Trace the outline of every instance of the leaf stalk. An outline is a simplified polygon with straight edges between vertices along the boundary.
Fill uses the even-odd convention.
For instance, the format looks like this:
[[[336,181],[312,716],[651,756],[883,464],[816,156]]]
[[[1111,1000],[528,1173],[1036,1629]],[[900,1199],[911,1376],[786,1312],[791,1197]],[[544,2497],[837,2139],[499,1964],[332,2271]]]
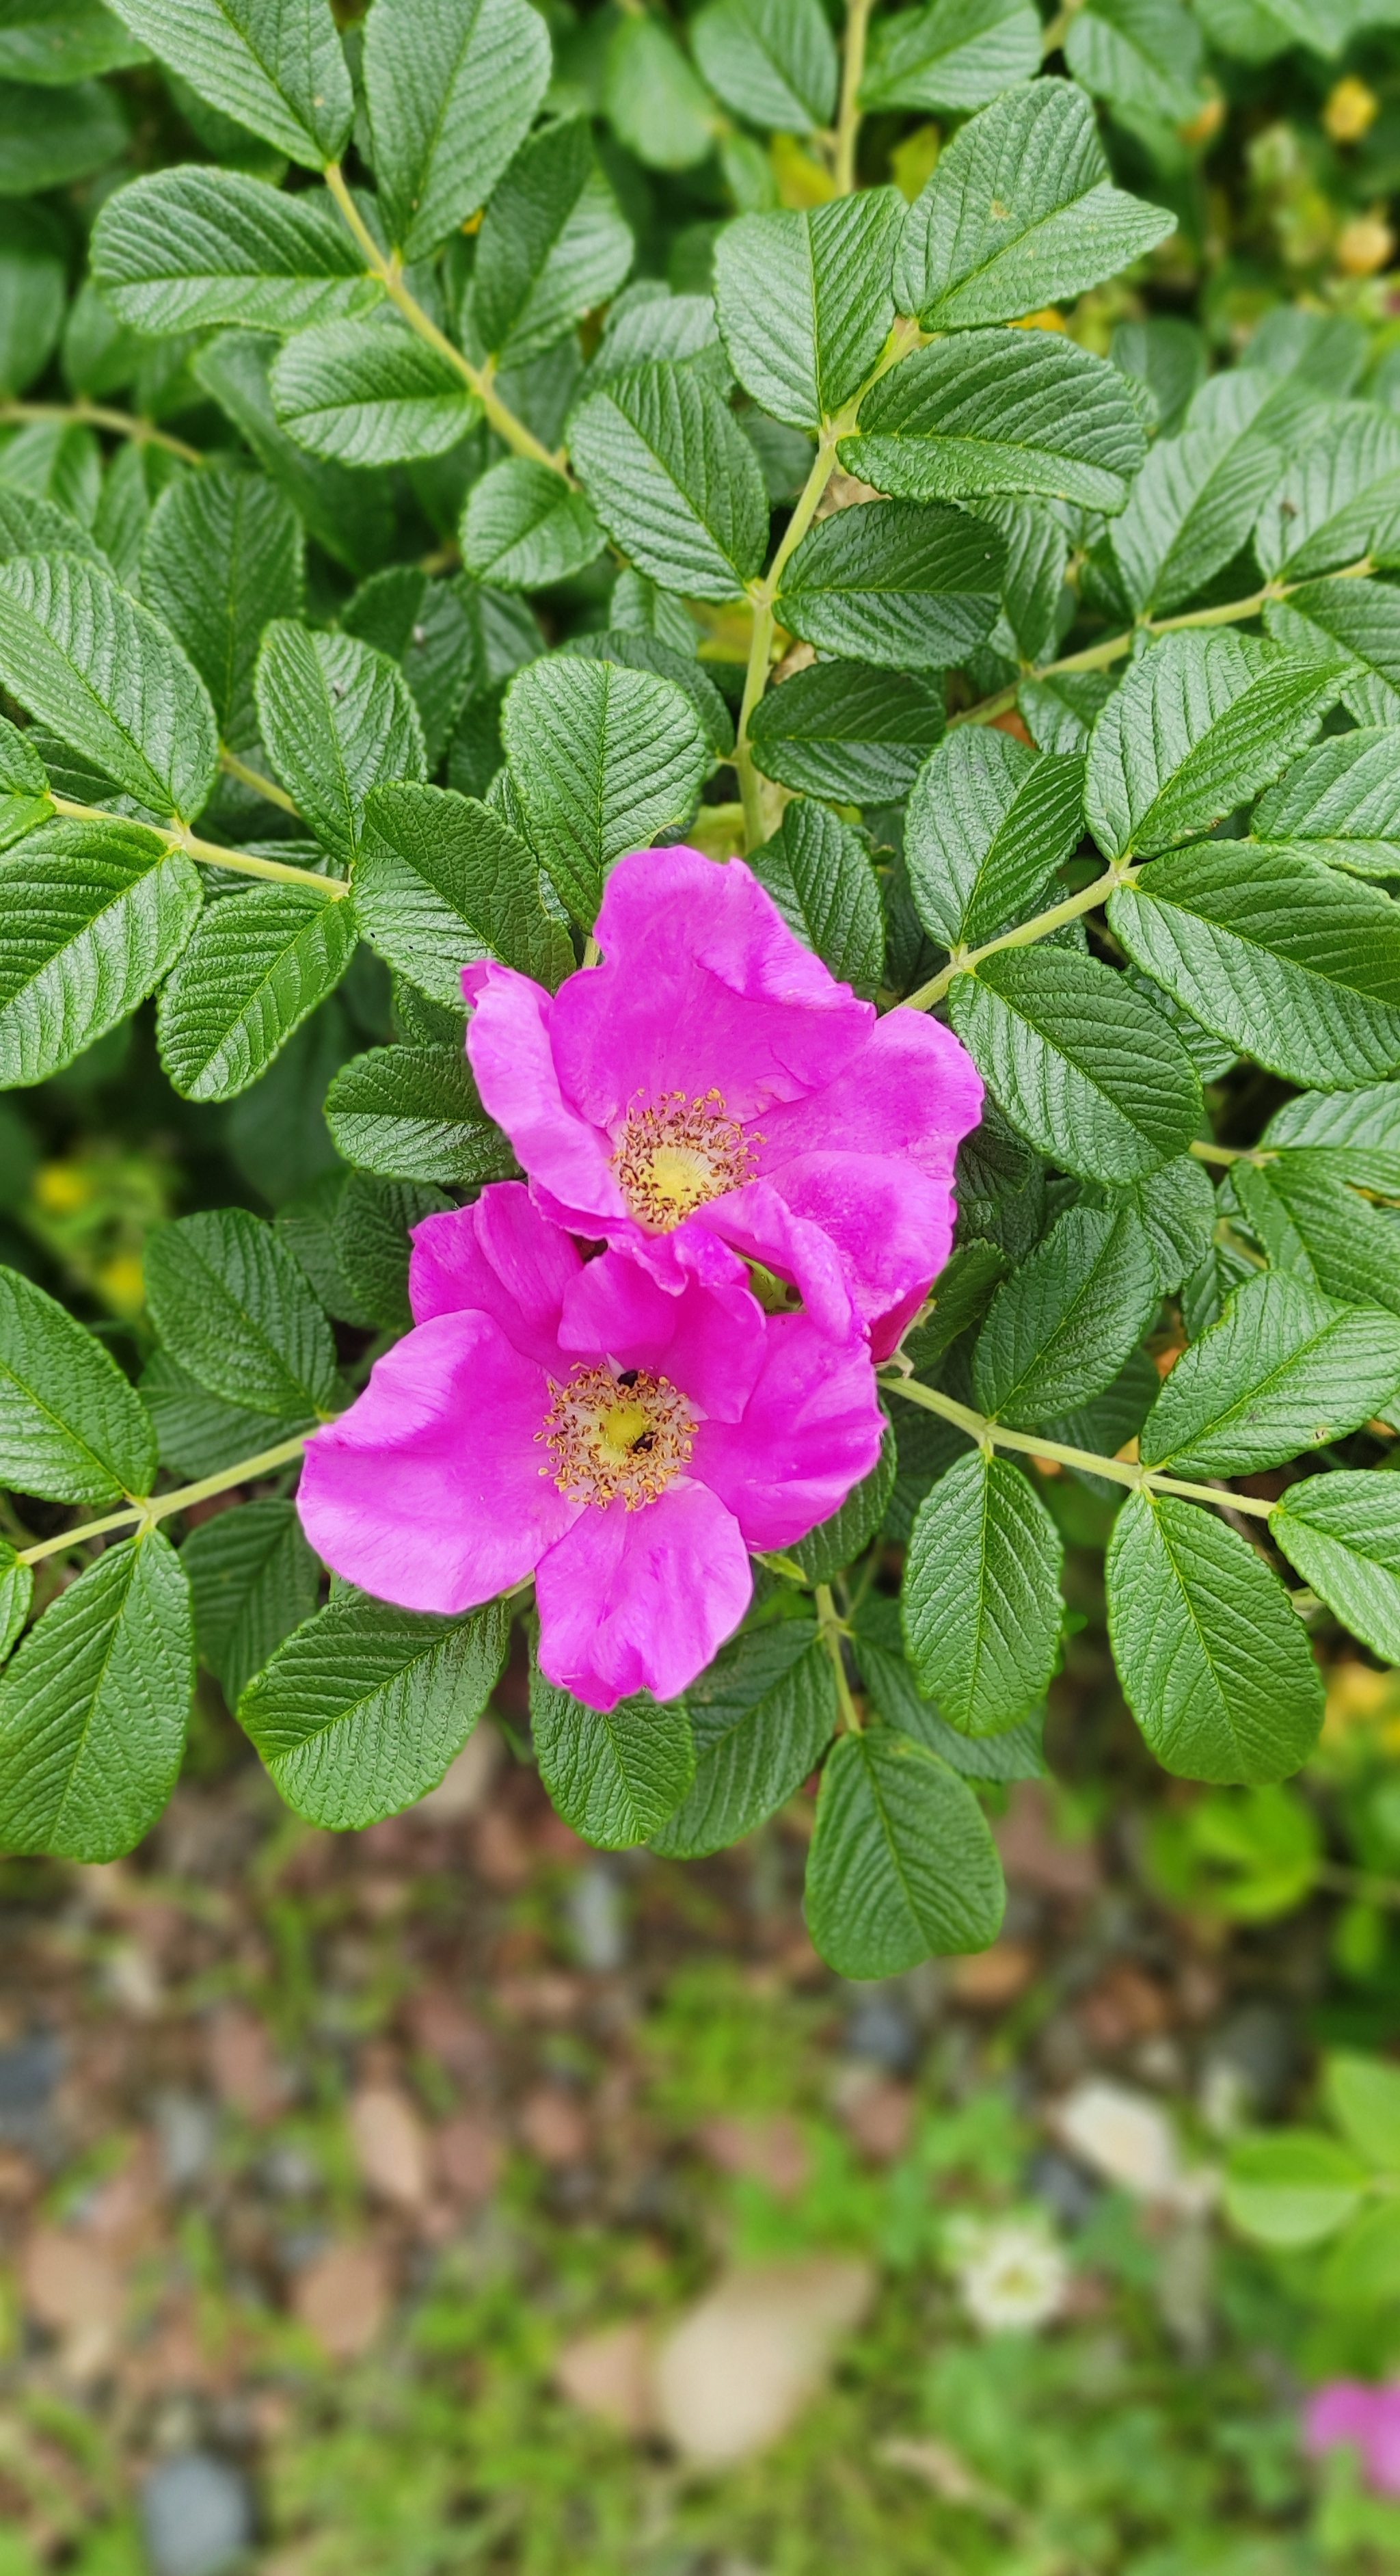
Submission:
[[[1160,1493],[1205,1502],[1224,1509],[1267,1520],[1279,1506],[1272,1502],[1238,1494],[1225,1488],[1178,1479],[1131,1461],[1101,1455],[1008,1428],[912,1378],[880,1371],[881,1385],[952,1423],[984,1447],[1001,1448],[1077,1468],[1150,1495]]]
[[[52,1555],[67,1552],[92,1539],[122,1528],[153,1529],[162,1519],[298,1459],[304,1450],[306,1434],[298,1434],[275,1446],[206,1477],[163,1494],[136,1500],[118,1511],[18,1551],[18,1562],[32,1565]]]

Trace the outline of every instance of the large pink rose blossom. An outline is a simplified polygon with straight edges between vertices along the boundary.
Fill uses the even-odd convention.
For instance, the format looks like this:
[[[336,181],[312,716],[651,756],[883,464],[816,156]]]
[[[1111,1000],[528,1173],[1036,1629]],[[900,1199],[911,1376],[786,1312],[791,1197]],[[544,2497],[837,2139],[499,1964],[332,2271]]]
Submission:
[[[1311,2396],[1304,2418],[1304,2445],[1314,2455],[1342,2445],[1354,2446],[1359,2453],[1366,2482],[1375,2492],[1400,2498],[1400,2381],[1377,2386],[1350,2379],[1327,2382]]]
[[[609,1252],[587,1262],[515,1182],[489,1186],[473,1206],[430,1217],[415,1230],[409,1284],[415,1327],[374,1366],[368,1387],[348,1411],[309,1440],[298,1499],[309,1541],[332,1568],[371,1594],[419,1611],[462,1612],[535,1574],[542,1668],[550,1679],[599,1709],[644,1687],[663,1700],[683,1690],[740,1623],[753,1592],[748,1550],[784,1549],[833,1512],[878,1459],[883,1424],[868,1353],[861,1340],[833,1346],[804,1315],[768,1317],[742,1281],[709,1286],[690,1276],[670,1294],[627,1257]]]
[[[982,1083],[957,1037],[925,1014],[898,1009],[880,1018],[797,939],[748,867],[677,847],[633,853],[612,868],[595,931],[604,962],[569,977],[553,997],[525,976],[493,962],[467,967],[468,1053],[485,1106],[510,1136],[538,1205],[568,1229],[624,1250],[673,1292],[687,1276],[715,1283],[742,1275],[740,1257],[751,1258],[796,1286],[815,1321],[840,1340],[858,1324],[882,1357],[948,1257],[955,1214],[951,1192],[956,1147],[980,1117]]]

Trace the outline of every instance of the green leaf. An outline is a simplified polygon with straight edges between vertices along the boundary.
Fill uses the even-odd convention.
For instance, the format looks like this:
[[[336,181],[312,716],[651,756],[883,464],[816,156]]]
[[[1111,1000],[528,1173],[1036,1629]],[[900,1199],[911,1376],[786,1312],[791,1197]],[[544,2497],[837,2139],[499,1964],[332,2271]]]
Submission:
[[[326,1093],[326,1116],[335,1144],[348,1163],[392,1179],[429,1181],[466,1189],[508,1177],[517,1169],[510,1144],[484,1112],[461,1048],[394,1046],[372,1050],[343,1066]]]
[[[0,74],[16,81],[51,87],[127,67],[143,59],[142,48],[131,40],[100,0],[7,0],[0,12]]]
[[[571,452],[592,504],[604,526],[639,567],[665,586],[700,599],[735,599],[761,568],[768,535],[768,503],[755,453],[726,404],[690,370],[663,361],[631,369],[584,402],[571,423]]]
[[[374,569],[388,553],[394,535],[393,489],[387,473],[351,469],[310,455],[277,426],[268,379],[279,346],[274,340],[240,330],[227,332],[201,347],[193,366],[196,377],[243,434],[262,467],[292,503],[310,535],[335,559],[357,574]]]
[[[423,727],[427,765],[430,771],[440,762],[463,704],[482,677],[486,658],[476,586],[463,580],[436,580],[416,565],[398,563],[362,584],[341,615],[341,627],[397,661],[411,689]]]
[[[740,1632],[685,1694],[696,1754],[694,1780],[678,1806],[651,1838],[652,1849],[668,1857],[693,1858],[719,1850],[749,1834],[794,1796],[819,1760],[835,1729],[837,1706],[833,1669],[814,1620],[798,1617]]]
[[[288,194],[242,172],[190,165],[137,179],[105,201],[93,230],[92,273],[110,310],[138,331],[152,334],[204,328],[226,323],[279,332],[360,314],[382,301],[382,287],[366,274],[360,254],[324,194]]]
[[[1343,1438],[1377,1410],[1400,1383],[1400,1319],[1373,1306],[1344,1306],[1294,1277],[1272,1273],[1258,1276],[1234,1292],[1219,1323],[1188,1348],[1164,1383],[1142,1432],[1141,1453],[1146,1464],[1188,1477],[1241,1473],[1281,1463],[1327,1441]]]
[[[1018,318],[1093,287],[1122,270],[1174,230],[1174,216],[1113,186],[1089,100],[1069,83],[1044,79],[1006,93],[959,129],[906,219],[895,268],[896,305],[931,330],[963,329]]]
[[[1148,320],[1120,322],[1113,327],[1109,352],[1111,360],[1146,389],[1156,416],[1159,435],[1171,438],[1182,428],[1190,403],[1206,378],[1206,336],[1196,324],[1175,316],[1154,316]]]
[[[1054,679],[1022,682],[1018,695],[1018,707],[1037,747],[1047,753],[1065,753],[1085,750],[1095,720],[1114,686],[1105,672],[1066,673]]]
[[[278,1420],[246,1408],[231,1405],[210,1394],[163,1349],[154,1349],[140,1380],[140,1394],[155,1426],[162,1464],[193,1480],[214,1474],[282,1443],[306,1426],[306,1415]]]
[[[0,1661],[8,1655],[24,1627],[31,1607],[34,1581],[32,1567],[20,1562],[16,1551],[8,1541],[0,1542]]]
[[[261,630],[273,618],[297,618],[302,610],[304,541],[299,520],[285,496],[261,476],[229,468],[208,468],[170,484],[155,505],[146,529],[141,558],[141,595],[180,642],[210,693],[221,738],[236,749],[251,750],[258,740],[252,681]]]
[[[1186,1149],[1203,1117],[1199,1079],[1184,1048],[1164,1019],[1111,968],[1080,952],[1042,947],[1001,951],[955,979],[949,995],[950,1017],[996,1099],[1011,1120],[1044,1153],[1081,1177],[1119,1184],[1146,1174]]]
[[[390,1180],[362,1171],[352,1171],[345,1181],[333,1229],[333,1245],[339,1265],[353,1297],[371,1321],[387,1329],[406,1329],[413,1320],[408,1294],[411,1229],[428,1214],[443,1211],[452,1204],[437,1187],[419,1182]]]
[[[374,790],[366,804],[363,840],[356,866],[356,908],[363,933],[388,961],[434,999],[459,1012],[464,1009],[460,972],[465,964],[491,956],[553,989],[574,969],[573,949],[562,923],[545,912],[539,893],[539,866],[533,854],[493,809],[449,790],[403,783]]]
[[[160,1059],[177,1093],[192,1100],[230,1100],[258,1079],[302,1022],[340,982],[359,937],[352,904],[311,888],[269,884],[225,897],[207,906],[162,994],[157,1018]]]
[[[543,98],[550,72],[550,43],[542,20],[526,0],[379,0],[365,22],[364,79],[380,201],[392,240],[407,261],[425,257],[486,203],[512,156],[523,141]]]
[[[110,1548],[71,1583],[29,1633],[0,1679],[0,1839],[9,1852],[47,1852],[87,1861],[107,1860],[129,1851],[156,1820],[178,1776],[194,1679],[194,1643],[188,1584],[172,1547],[157,1531]]]
[[[567,485],[553,469],[527,458],[505,457],[471,488],[461,526],[462,560],[471,573],[509,589],[536,589],[568,578],[595,560],[605,541],[586,496]]]
[[[836,49],[820,0],[715,0],[691,21],[690,38],[699,67],[715,94],[748,123],[773,131],[803,134],[827,127],[833,120],[837,97],[838,63]]]
[[[1318,1149],[1352,1182],[1390,1192],[1400,1170],[1400,1087],[1385,1081],[1339,1094],[1330,1090],[1290,1097],[1270,1118],[1259,1141],[1264,1148]]]
[[[735,740],[733,719],[717,688],[693,653],[682,652],[663,640],[658,632],[615,630],[603,631],[587,630],[562,639],[558,650],[585,658],[607,661],[638,670],[649,670],[678,687],[690,700],[712,753],[719,759],[733,754]]]
[[[1070,554],[1065,514],[1046,502],[983,499],[976,506],[976,516],[1000,535],[1006,548],[1006,566],[1002,577],[1001,598],[1004,625],[999,631],[1003,650],[1008,640],[1022,663],[1047,658],[1059,649],[1064,589]],[[1073,744],[1050,747],[1077,748]]]
[[[1020,0],[932,0],[932,5],[877,20],[872,30],[859,103],[867,111],[895,108],[979,108],[1014,83],[1028,80],[1038,69],[1042,50],[1041,27],[1035,12]]]
[[[686,169],[703,160],[712,148],[717,122],[713,102],[668,31],[652,17],[626,15],[617,20],[608,39],[603,92],[604,109],[620,141],[648,167],[666,170]]]
[[[1003,1781],[1046,1776],[1042,1747],[1043,1715],[1037,1710],[1027,1720],[981,1739],[960,1734],[941,1717],[934,1702],[923,1694],[903,1654],[899,1602],[867,1589],[855,1611],[854,1650],[871,1703],[888,1725],[923,1744],[964,1777]]]
[[[1346,2147],[1320,2133],[1288,2128],[1238,2141],[1231,2151],[1225,2182],[1225,2208],[1232,2222],[1243,2233],[1272,2246],[1290,2249],[1317,2243],[1335,2234],[1360,2207],[1368,2179],[1366,2168]]]
[[[1381,1305],[1400,1313],[1400,1279],[1393,1222],[1357,1195],[1335,1166],[1352,1160],[1335,1149],[1306,1147],[1281,1151],[1262,1168],[1246,1163],[1230,1172],[1227,1184],[1233,1213],[1259,1243],[1273,1268],[1290,1271],[1344,1302]],[[1365,1156],[1369,1169],[1355,1172],[1360,1182],[1400,1191],[1400,1154]]]
[[[1280,1582],[1249,1542],[1219,1520],[1212,1510],[1174,1498],[1131,1493],[1115,1520],[1106,1563],[1109,1635],[1124,1694],[1156,1758],[1172,1774],[1215,1784],[1280,1780],[1298,1769],[1315,1745],[1323,1713],[1322,1685],[1307,1636]]]
[[[206,689],[184,652],[158,620],[93,564],[72,555],[18,557],[0,565],[0,679],[21,704],[155,813],[193,820],[207,800],[217,772],[217,729]]]
[[[1378,2058],[1341,2050],[1327,2059],[1324,2081],[1329,2106],[1347,2141],[1375,2168],[1388,2175],[1400,2171],[1400,2070]]]
[[[1400,917],[1386,895],[1327,868],[1296,845],[1288,850],[1221,841],[1155,860],[1132,885],[1119,888],[1108,904],[1109,925],[1131,957],[1204,1025],[1290,1080],[1333,1088],[1355,1088],[1400,1068]]]
[[[1245,370],[1214,376],[1193,397],[1180,435],[1157,440],[1112,533],[1112,552],[1130,607],[1163,615],[1197,593],[1245,544],[1259,510],[1277,480],[1283,462],[1281,449],[1266,435],[1260,419],[1272,391],[1271,379],[1261,371]]]
[[[907,1332],[903,1346],[916,1371],[931,1374],[935,1363],[962,1333],[981,1321],[996,1288],[1006,1276],[1011,1264],[1000,1246],[975,1237],[958,1248],[931,1285],[931,1313]]]
[[[759,701],[750,720],[749,737],[756,765],[764,775],[803,793],[861,805],[899,802],[906,796],[925,754],[942,736],[946,719],[942,681],[846,661],[828,661],[799,671]]]
[[[904,846],[910,889],[919,918],[932,937],[948,948],[977,945],[1016,920],[1030,907],[1077,845],[1083,828],[1084,761],[1077,755],[1040,756],[1010,735],[981,726],[962,726],[937,747],[919,773],[908,801]]]
[[[589,119],[578,116],[553,125],[523,145],[492,198],[480,232],[471,290],[471,326],[483,349],[504,366],[518,366],[549,349],[588,312],[607,301],[624,280],[632,261],[634,239],[595,155]]]
[[[0,1480],[18,1491],[72,1503],[106,1503],[122,1492],[139,1498],[150,1493],[156,1473],[156,1445],[152,1425],[139,1397],[102,1345],[43,1290],[16,1271],[0,1268]]]
[[[1366,1472],[1335,1471],[1292,1485],[1270,1521],[1270,1534],[1308,1584],[1347,1627],[1385,1661],[1400,1664],[1400,1479]]]
[[[506,692],[502,716],[502,741],[532,839],[559,896],[586,929],[594,921],[607,869],[624,851],[651,846],[662,833],[689,820],[710,764],[709,750],[691,702],[678,688],[648,672],[560,655],[535,661],[517,673]]]
[[[303,1535],[294,1501],[259,1497],[200,1525],[187,1538],[179,1556],[192,1590],[197,1645],[200,1658],[214,1673],[230,1707],[288,1633],[315,1612],[319,1582],[318,1562]]]
[[[879,890],[867,847],[859,835],[822,805],[796,798],[787,805],[777,834],[750,856],[751,867],[796,935],[822,958],[834,976],[870,997],[878,987],[884,959],[884,929]]]
[[[1184,632],[1164,637],[1135,663],[1098,718],[1089,749],[1084,811],[1104,855],[1120,859],[1130,852],[1159,850],[1209,828],[1275,776],[1311,738],[1338,692],[1339,674],[1302,665],[1263,642],[1229,633]]]
[[[596,1848],[627,1848],[648,1840],[680,1804],[695,1777],[695,1754],[684,1700],[658,1704],[643,1692],[605,1712],[589,1707],[549,1681],[532,1661],[530,1692],[531,1733],[541,1778],[560,1816]]]
[[[1203,104],[1197,85],[1201,50],[1200,31],[1179,0],[1088,0],[1067,31],[1063,50],[1070,72],[1087,87],[1127,110],[1179,124],[1189,122]]]
[[[940,1476],[918,1509],[910,1539],[901,1603],[907,1654],[921,1688],[936,1700],[947,1721],[970,1735],[986,1735],[1021,1718],[1042,1700],[1056,1660],[1062,1612],[1059,1581],[1064,1545],[1044,1505],[1019,1467],[977,1448]]]
[[[364,467],[439,455],[454,447],[480,417],[480,404],[460,373],[442,354],[395,320],[326,321],[288,339],[272,367],[270,383],[277,422],[302,447],[348,466]]]
[[[191,85],[199,97],[268,141],[294,161],[315,170],[338,157],[349,135],[353,110],[350,78],[327,0],[111,0],[116,13],[132,34]]]
[[[1143,1225],[1155,1265],[1159,1292],[1164,1296],[1174,1293],[1184,1276],[1204,1258],[1211,1244],[1218,1206],[1209,1177],[1200,1162],[1188,1154],[1172,1160],[1121,1191],[1103,1191],[1103,1202],[1111,1206],[1129,1204]]]
[[[828,653],[900,668],[943,668],[961,663],[989,632],[996,616],[1004,550],[993,530],[962,512],[937,505],[879,501],[834,512],[811,529],[790,558],[775,605],[784,628]]]
[[[1358,2212],[1341,2233],[1322,2271],[1321,2291],[1328,2304],[1361,2311],[1392,2310],[1400,2289],[1400,2206],[1391,2198]]]
[[[105,168],[126,150],[131,136],[117,96],[97,81],[84,81],[66,89],[39,89],[0,78],[0,197],[19,197],[67,186]]]
[[[161,1224],[146,1238],[145,1267],[148,1306],[155,1331],[173,1358],[215,1396],[244,1409],[299,1422],[336,1411],[342,1396],[329,1326],[296,1259],[270,1225],[240,1208],[224,1208]]]
[[[0,862],[0,1087],[42,1082],[127,1018],[178,958],[201,911],[202,891],[196,867],[152,832],[126,821],[87,823],[58,819],[41,827]]]
[[[500,1673],[509,1639],[509,1611],[498,1601],[459,1618],[418,1614],[346,1590],[290,1635],[244,1692],[236,1712],[285,1802],[309,1822],[337,1831],[361,1828],[411,1805],[438,1782],[473,1730]]]
[[[1400,420],[1371,403],[1355,402],[1334,405],[1324,433],[1291,461],[1260,514],[1253,532],[1254,550],[1265,575],[1297,580],[1328,573],[1367,554],[1375,565],[1394,564],[1400,557]]]
[[[837,454],[846,470],[885,492],[917,501],[1021,493],[1073,501],[1109,513],[1121,510],[1147,450],[1139,413],[1118,371],[1059,333],[1030,329],[1009,334],[1002,329],[959,333],[918,351],[875,385],[860,408],[859,435],[842,439]]]
[[[62,332],[67,295],[66,240],[41,207],[8,203],[0,205],[0,395],[18,394],[42,374]]]
[[[815,429],[852,399],[877,361],[895,316],[890,274],[903,211],[897,192],[885,188],[858,192],[812,209],[745,214],[724,229],[715,252],[715,295],[720,329],[734,371],[765,412],[797,428]]]
[[[801,1567],[811,1583],[827,1583],[853,1563],[875,1536],[884,1519],[897,1474],[896,1444],[892,1427],[886,1423],[880,1456],[875,1467],[850,1492],[841,1506],[786,1552]]]
[[[1258,801],[1253,816],[1254,835],[1263,842],[1306,842],[1311,857],[1373,877],[1400,876],[1400,732],[1384,726],[1364,726],[1313,745]]]
[[[365,798],[381,782],[422,780],[426,766],[421,724],[402,672],[388,658],[352,636],[313,633],[288,620],[275,620],[266,628],[253,679],[261,731],[277,775],[323,846],[344,862],[353,858],[359,841]]]
[[[1362,724],[1395,723],[1400,717],[1400,593],[1393,584],[1369,579],[1334,577],[1301,584],[1287,600],[1266,602],[1264,614],[1267,631],[1294,653],[1310,660],[1344,664],[1343,702]]]
[[[1141,1219],[1129,1206],[1115,1212],[1078,1207],[1067,1210],[1046,1238],[995,1295],[975,1348],[972,1371],[977,1404],[987,1415],[1027,1429],[1066,1412],[1107,1387],[1123,1367],[1155,1312],[1159,1301],[1155,1261]]]
[[[807,1870],[805,1908],[810,1936],[828,1965],[845,1978],[879,1978],[901,1973],[930,1955],[984,1948],[999,1930],[1005,1899],[1000,1867],[986,1820],[970,1788],[949,1766],[911,1739],[882,1726],[841,1738],[824,1767]]]

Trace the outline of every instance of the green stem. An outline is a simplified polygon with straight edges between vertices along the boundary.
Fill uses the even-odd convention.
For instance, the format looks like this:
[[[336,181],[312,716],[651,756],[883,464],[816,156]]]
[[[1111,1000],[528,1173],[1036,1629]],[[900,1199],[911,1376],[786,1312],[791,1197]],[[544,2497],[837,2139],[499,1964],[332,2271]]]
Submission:
[[[226,746],[220,745],[219,765],[224,772],[255,792],[266,801],[299,818],[295,802],[282,787],[245,763]]]
[[[1117,862],[1087,886],[1052,907],[978,947],[955,949],[947,967],[904,1000],[900,1007],[929,1009],[942,999],[958,974],[972,971],[983,958],[1005,949],[1038,943],[1063,924],[1097,908],[1116,888],[1134,882],[1138,870]]]
[[[20,401],[7,399],[0,401],[0,422],[21,424],[57,420],[99,428],[142,445],[156,445],[190,465],[199,466],[205,462],[202,452],[145,419],[80,399],[71,404]]]
[[[864,73],[868,27],[873,0],[848,0],[842,84],[836,132],[834,171],[837,195],[853,194],[856,186],[856,152],[861,116],[859,94]]]
[[[305,868],[244,851],[232,850],[199,837],[177,820],[168,825],[146,825],[142,827],[156,831],[172,850],[178,849],[197,862],[275,882],[311,886],[331,900],[347,899],[352,891],[348,882]],[[108,810],[66,799],[50,790],[52,808],[67,818],[111,824],[116,819]]]
[[[814,1589],[814,1601],[821,1635],[832,1666],[842,1723],[847,1731],[858,1734],[863,1731],[863,1721],[854,1701],[845,1667],[841,1641],[845,1628],[837,1610],[830,1586],[820,1582]]]
[[[1190,1154],[1203,1162],[1228,1165],[1244,1160],[1260,1167],[1276,1158],[1275,1151],[1257,1148],[1233,1148],[1201,1140],[1193,1140],[1188,1149]]]
[[[573,481],[561,457],[548,450],[502,400],[494,386],[495,360],[478,367],[441,331],[405,285],[397,258],[383,254],[359,211],[338,163],[330,162],[322,176],[364,258],[368,272],[378,280],[411,329],[440,355],[460,376],[481,403],[491,426],[514,452],[550,467],[568,481]]]
[[[144,1530],[200,1501],[268,1473],[301,1457],[307,1435],[297,1435],[279,1444],[216,1473],[162,1495],[141,1499],[114,1513],[19,1551],[19,1562],[32,1565],[49,1556],[69,1551],[92,1539],[137,1524]]]
[[[990,1445],[1084,1470],[1136,1490],[1180,1496],[1267,1520],[1277,1508],[1275,1504],[1213,1486],[1180,1480],[1136,1463],[1092,1453],[1031,1434],[1015,1431],[900,1373],[881,1373],[880,1382],[886,1390],[917,1404],[959,1427],[983,1446]]]
[[[769,836],[770,826],[765,810],[764,785],[754,766],[748,737],[751,717],[767,685],[775,628],[775,602],[784,569],[809,528],[836,465],[836,440],[847,433],[844,413],[840,425],[829,421],[822,430],[813,464],[766,576],[748,588],[753,608],[753,624],[736,741],[735,763],[741,791],[746,851],[751,851]]]

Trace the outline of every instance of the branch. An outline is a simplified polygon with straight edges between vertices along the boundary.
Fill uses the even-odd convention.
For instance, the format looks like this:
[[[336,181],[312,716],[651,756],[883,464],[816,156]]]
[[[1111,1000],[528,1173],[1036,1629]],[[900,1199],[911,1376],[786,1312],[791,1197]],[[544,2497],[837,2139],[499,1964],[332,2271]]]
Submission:
[[[71,404],[29,402],[7,399],[0,401],[0,424],[58,420],[100,428],[142,445],[156,445],[189,464],[200,467],[205,461],[201,451],[142,418],[80,399]]]
[[[255,792],[263,799],[300,820],[299,812],[293,800],[280,785],[246,764],[225,745],[220,744],[219,765],[224,772]]]
[[[143,1532],[192,1505],[300,1458],[308,1435],[300,1434],[228,1468],[160,1496],[147,1497],[102,1518],[19,1551],[18,1562],[31,1565],[55,1554],[65,1553],[98,1536],[135,1525]]]
[[[837,195],[852,194],[856,186],[856,149],[861,116],[859,94],[864,72],[868,26],[873,0],[847,0],[847,17],[842,84],[836,131],[834,170]]]
[[[1123,1459],[1103,1456],[1010,1429],[903,1374],[880,1374],[881,1386],[953,1423],[978,1442],[1075,1467],[1136,1490],[1180,1496],[1267,1520],[1278,1505],[1218,1487],[1180,1480]]]
[[[984,957],[1008,948],[1038,943],[1065,923],[1101,905],[1116,888],[1133,882],[1139,871],[1130,864],[1115,862],[1088,886],[1014,928],[974,948],[955,948],[947,967],[897,1006],[926,1010],[941,1000],[958,974],[972,971]]]
[[[324,875],[314,870],[243,851],[227,849],[197,836],[178,819],[169,825],[144,824],[140,827],[156,832],[172,851],[177,849],[201,863],[275,882],[312,886],[332,900],[344,900],[352,893],[348,881]],[[49,790],[54,811],[70,819],[110,823],[117,819],[108,809],[69,800]]]
[[[845,1667],[841,1641],[847,1630],[837,1611],[830,1586],[819,1582],[814,1588],[814,1598],[821,1637],[832,1665],[839,1709],[844,1727],[849,1732],[858,1734],[863,1731],[863,1722],[854,1701]]]

